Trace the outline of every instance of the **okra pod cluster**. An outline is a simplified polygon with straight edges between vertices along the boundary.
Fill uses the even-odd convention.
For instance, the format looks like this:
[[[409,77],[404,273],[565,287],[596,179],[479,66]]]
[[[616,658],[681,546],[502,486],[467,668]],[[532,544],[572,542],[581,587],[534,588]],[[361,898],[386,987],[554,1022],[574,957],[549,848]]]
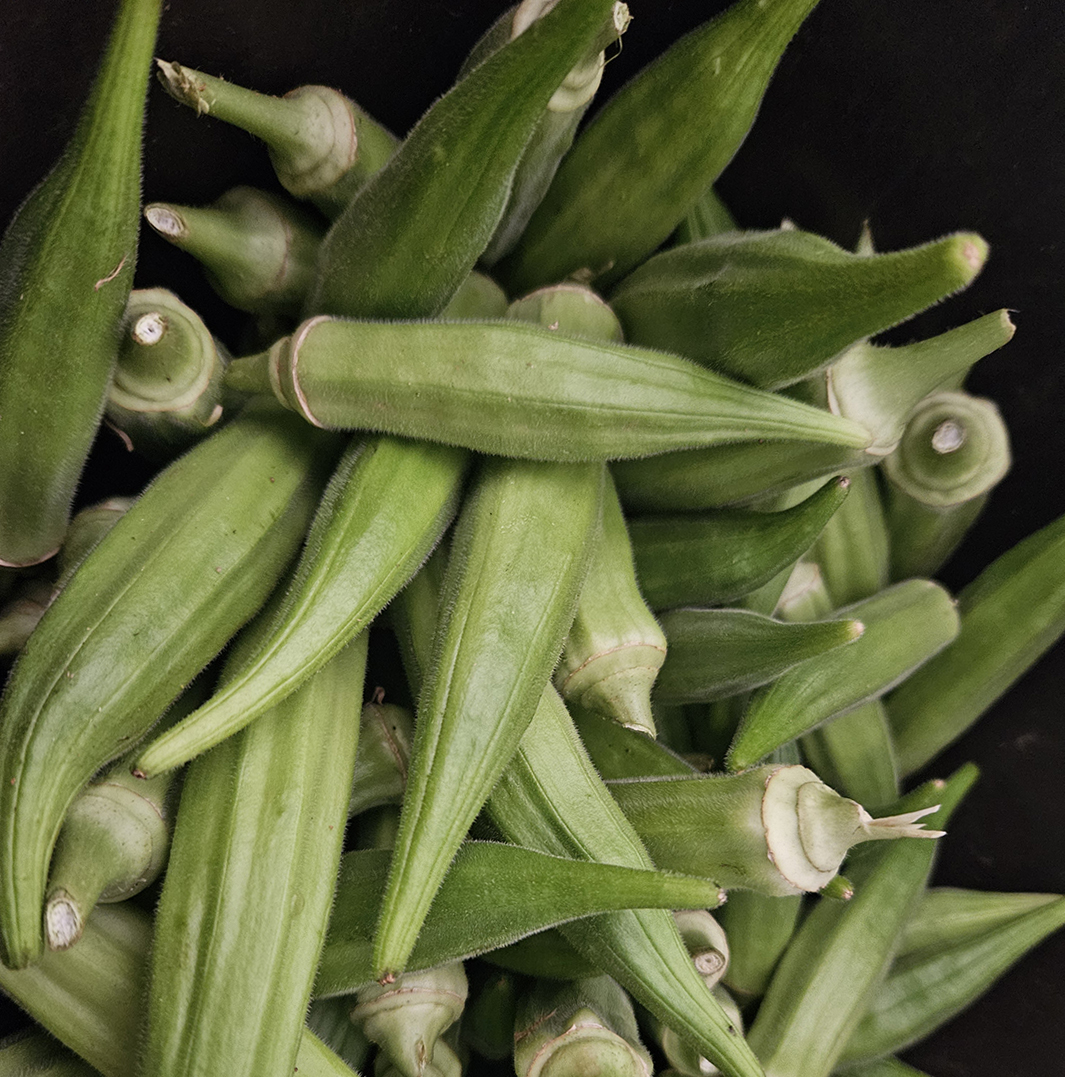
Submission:
[[[1042,527],[959,587],[947,562],[979,515],[991,517],[1014,456],[1003,414],[973,383],[1015,333],[1005,309],[955,327],[885,332],[971,286],[990,256],[987,242],[964,221],[882,248],[892,222],[874,218],[854,245],[735,202],[726,167],[743,142],[793,35],[817,47],[816,0],[743,0],[717,5],[643,71],[632,72],[627,51],[657,14],[638,0],[485,0],[488,30],[460,15],[470,52],[415,124],[350,76],[294,63],[263,79],[180,39],[156,0],[118,0],[111,43],[66,152],[0,241],[0,642],[12,659],[0,712],[0,988],[56,1039],[0,1043],[0,1067],[85,1077],[375,1073],[375,1077],[685,1073],[702,1077],[875,1077],[918,1072],[897,1057],[971,1003],[1022,955],[1065,923],[1065,896],[933,887],[936,855],[978,772],[938,758],[1065,633],[1064,516]],[[141,124],[159,19],[166,48],[148,102],[186,130],[262,158],[254,176],[235,169],[166,191],[155,174],[140,206]],[[98,437],[153,475],[68,521],[89,445]],[[349,43],[359,8],[327,34]],[[107,465],[89,462],[89,481],[113,481]]]

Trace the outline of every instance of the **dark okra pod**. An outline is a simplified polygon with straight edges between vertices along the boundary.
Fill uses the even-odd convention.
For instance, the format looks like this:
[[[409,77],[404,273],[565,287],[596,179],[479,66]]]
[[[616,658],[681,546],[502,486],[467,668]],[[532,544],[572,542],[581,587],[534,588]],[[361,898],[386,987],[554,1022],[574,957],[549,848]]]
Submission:
[[[514,1069],[518,1077],[546,1077],[553,1074],[608,1073],[623,1077],[648,1077],[652,1070],[651,1057],[641,1043],[632,1004],[620,986],[607,975],[563,984],[540,980],[519,1000],[514,1029]]]
[[[802,896],[771,896],[748,890],[734,890],[716,916],[725,930],[729,941],[729,963],[723,981],[730,991],[744,1001],[759,997],[764,993],[774,969],[795,931],[801,909]]]
[[[44,1032],[32,1032],[13,1039],[9,1038],[0,1043],[0,1072],[26,1077],[99,1077],[98,1072]]]
[[[640,512],[683,512],[725,507],[763,499],[814,479],[835,474],[853,474],[854,470],[874,464],[878,459],[863,451],[815,442],[759,439],[615,462],[611,468],[622,503],[628,509]]]
[[[518,744],[550,675],[573,617],[601,514],[604,468],[600,465],[563,465],[487,459],[462,512],[452,546],[434,662],[419,697],[414,748],[388,891],[383,903],[375,951],[375,976],[401,972],[431,901],[460,842]]]
[[[910,837],[935,838],[943,832],[924,830],[919,812],[874,819],[859,804],[834,792],[806,767],[771,765],[748,769],[740,774],[651,779],[629,779],[611,783],[610,790],[657,864],[672,870],[693,872],[715,880],[726,889],[741,888],[779,896],[822,890],[835,876],[850,847],[865,841]]]
[[[847,350],[824,374],[833,410],[860,422],[873,432],[877,451],[888,452],[898,444],[913,408],[928,394],[960,382],[976,362],[1012,339],[1014,328],[1006,310],[1000,310],[932,338],[903,346],[885,348],[862,341]]]
[[[325,933],[339,862],[357,741],[367,642],[364,633],[258,722],[196,761],[186,777],[176,823],[170,862],[156,917],[146,1032],[143,1045],[143,1072],[159,1075],[214,1073],[253,1074],[289,1071],[295,1061],[314,975]],[[233,651],[228,668],[239,668],[254,651],[254,635]]]
[[[461,1029],[463,1039],[482,1057],[497,1061],[509,1058],[513,1050],[516,1007],[522,983],[517,975],[507,970],[493,970],[477,991],[466,1009]]]
[[[850,619],[788,624],[755,612],[738,609],[677,608],[662,614],[660,620],[668,642],[668,653],[654,690],[655,698],[670,702],[704,702],[729,697],[769,682],[800,662],[859,639],[864,630],[861,621]]]
[[[48,862],[62,816],[79,789],[103,766],[141,737],[187,683],[262,604],[303,540],[322,484],[319,457],[332,449],[302,423],[278,411],[252,409],[165,469],[90,554],[45,615],[15,667],[0,706],[0,850],[0,916],[7,961],[20,968],[41,951],[41,913]]]
[[[962,628],[953,644],[891,694],[885,702],[897,746],[901,773],[909,774],[920,768],[960,735],[1016,681],[1065,632],[1065,517],[1061,517],[1023,540],[989,566],[957,596]]]
[[[172,97],[196,110],[198,115],[210,115],[247,131],[265,143],[280,183],[292,196],[313,201],[329,218],[337,217],[364,182],[387,162],[398,140],[347,97],[328,87],[316,85],[300,86],[279,98],[261,94],[172,62],[156,60],[160,80]]]
[[[33,577],[23,582],[0,608],[0,655],[17,653],[22,649],[52,601],[54,590],[53,585],[47,578]]]
[[[407,708],[385,703],[380,693],[363,707],[360,720],[359,742],[349,804],[349,817],[385,804],[400,804],[405,790],[414,731],[413,715]]]
[[[162,0],[122,0],[103,62],[76,130],[61,160],[21,207],[0,243],[0,439],[0,565],[35,564],[53,555],[61,543],[78,479],[96,432],[113,364],[118,325],[132,282],[136,252],[140,187],[140,151],[146,83]]]
[[[362,1072],[372,1050],[370,1042],[351,1020],[350,1012],[355,1003],[354,995],[342,995],[333,997],[312,1000],[307,1012],[307,1026],[330,1050],[334,1051],[354,1072]]]
[[[436,445],[377,438],[351,442],[327,487],[291,585],[272,618],[268,634],[261,636],[257,654],[198,710],[148,745],[134,763],[139,773],[148,776],[183,763],[244,726],[296,688],[370,623],[416,570],[450,522],[456,510],[467,459],[462,451]]]
[[[628,522],[640,587],[649,605],[656,610],[679,606],[722,604],[732,602],[762,586],[805,553],[847,494],[849,481],[838,479],[829,482],[799,505],[774,514],[740,509],[724,509],[699,515],[640,517]]]
[[[863,427],[808,405],[742,386],[676,356],[579,338],[520,322],[358,322],[322,317],[307,321],[264,353],[233,361],[227,372],[227,384],[236,390],[270,394],[313,424],[327,428],[368,429],[462,446],[482,452],[523,458],[573,461],[644,455],[679,448],[761,438],[808,438],[862,449],[869,439]]]
[[[886,478],[886,506],[892,546],[892,575],[897,576],[927,565],[934,572],[951,554],[979,514],[992,488],[1004,477],[1011,464],[1008,432],[994,403],[959,392],[939,392],[924,399],[913,410],[898,447],[883,461],[882,470]]]
[[[557,692],[550,686],[544,691],[529,729],[486,805],[491,819],[509,840],[553,854],[648,868],[651,860],[580,746],[579,738]],[[612,974],[635,998],[691,1041],[703,1054],[720,1062],[728,1077],[759,1077],[760,1067],[742,1039],[736,1035],[691,963],[672,917],[662,911],[632,909],[588,918],[571,929],[563,928],[566,939],[589,963]],[[399,600],[407,608],[404,618],[408,677],[416,681],[428,662],[432,627],[440,607],[440,592],[431,575],[421,574]],[[642,742],[651,743],[644,735],[632,733]]]
[[[601,289],[617,281],[664,241],[727,164],[747,134],[781,53],[817,0],[744,0],[689,34],[623,87],[575,142],[516,249],[501,266],[502,279],[516,293],[577,274],[596,281]]]
[[[46,952],[35,966],[15,972],[0,964],[0,987],[44,1027],[106,1077],[135,1077],[142,1072],[139,1063],[149,951],[152,945],[152,922],[150,916],[130,902],[96,908],[77,947],[61,952]],[[296,1063],[302,1077],[350,1077],[350,1069],[308,1029],[302,1030]]]
[[[484,960],[503,969],[529,976],[557,980],[583,979],[597,976],[602,971],[596,964],[573,947],[559,929],[548,929],[482,955]]]
[[[639,868],[574,859],[499,842],[465,841],[460,847],[435,898],[411,956],[409,969],[420,970],[492,951],[563,923],[598,914],[630,908],[704,909],[718,906],[723,895],[716,885],[701,877],[660,872],[648,866]],[[389,871],[389,854],[377,848],[349,852],[342,860],[337,895],[315,987],[318,996],[349,992],[372,980],[371,946]],[[470,907],[478,908],[478,916],[470,917]]]
[[[656,254],[622,282],[609,298],[630,341],[680,354],[761,388],[774,388],[798,381],[826,366],[853,343],[910,317],[970,283],[986,260],[987,244],[976,234],[961,233],[909,250],[866,256],[853,254],[812,233],[785,229],[769,232],[732,232]]]
[[[926,885],[936,848],[933,842],[901,841],[857,851],[848,864],[848,874],[854,883],[854,896],[846,902],[821,899],[794,936],[777,968],[748,1035],[766,1070],[777,1077],[828,1077],[873,988],[887,968],[909,913]],[[930,782],[898,804],[906,810],[920,804],[919,814],[927,815],[931,803],[941,805],[930,823],[943,825],[975,779],[976,769],[967,765],[946,782]]]
[[[1050,934],[1065,925],[1065,897],[1058,895],[984,895],[977,892],[942,891],[927,896],[917,914],[922,918],[921,947],[913,951],[905,947],[913,941],[904,937],[901,948],[884,980],[874,990],[867,1011],[849,1037],[839,1064],[848,1065],[900,1051],[934,1031],[982,994],[1021,957]],[[974,900],[983,897],[995,902],[997,922],[961,939],[952,915],[956,896],[962,911],[971,911]],[[1009,896],[1016,900],[1009,920],[999,903]]]
[[[298,314],[312,280],[316,256],[323,235],[321,226],[309,213],[277,196],[249,187],[237,187],[225,193],[210,206],[198,208],[156,202],[145,207],[144,216],[156,233],[202,262],[209,283],[228,304],[244,312]]]
[[[156,458],[171,459],[206,435],[223,414],[223,374],[229,355],[196,313],[165,288],[132,291],[126,310],[121,343],[105,412],[107,420],[134,448]]]
[[[502,215],[521,156],[554,92],[595,43],[604,25],[610,23],[615,0],[563,1],[459,81],[430,108],[385,166],[359,192],[334,223],[321,247],[316,282],[305,308],[308,313],[326,313],[365,318],[431,317],[441,311],[486,247]]]
[[[884,694],[954,640],[959,630],[958,614],[952,597],[933,581],[911,580],[894,586],[866,600],[836,611],[836,615],[861,619],[866,631],[849,647],[808,659],[754,693],[745,711],[741,725],[728,751],[728,769],[740,770],[761,760],[767,753],[832,718]]]

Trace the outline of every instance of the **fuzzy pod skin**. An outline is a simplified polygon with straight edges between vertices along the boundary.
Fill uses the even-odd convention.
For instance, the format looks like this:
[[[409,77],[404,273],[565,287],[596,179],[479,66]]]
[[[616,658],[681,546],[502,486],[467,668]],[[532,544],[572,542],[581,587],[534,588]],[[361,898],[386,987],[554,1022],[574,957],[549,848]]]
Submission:
[[[158,77],[169,94],[201,115],[211,115],[246,131],[264,142],[281,185],[294,197],[312,200],[331,220],[339,215],[364,182],[387,162],[399,141],[353,102],[334,89],[317,85],[300,86],[281,97],[260,94],[179,64],[156,59]]]
[[[753,694],[726,759],[729,770],[742,770],[763,758],[767,753],[827,720],[881,696],[951,643],[959,633],[959,617],[953,598],[933,581],[911,580],[894,586],[866,600],[837,611],[835,615],[860,619],[866,630],[851,647],[809,659]]]
[[[824,443],[762,439],[677,452],[668,452],[646,458],[616,461],[611,469],[625,509],[639,513],[696,511],[740,505],[780,493],[797,485],[833,474],[853,474],[856,469],[876,464],[876,459],[867,452]]]
[[[374,699],[364,705],[360,719],[359,741],[348,811],[349,817],[385,804],[399,804],[405,791],[414,731],[414,716],[408,708],[386,703],[376,695]]]
[[[849,901],[820,900],[795,935],[777,968],[748,1036],[764,1065],[766,1077],[826,1077],[831,1072],[874,987],[888,967],[905,923],[928,882],[937,843],[901,841],[857,851],[847,866],[855,894]],[[931,803],[940,807],[928,822],[942,827],[976,778],[976,769],[970,765],[960,769],[947,781],[929,782],[899,803],[900,808],[926,811]]]
[[[802,903],[800,894],[789,897],[770,896],[753,891],[735,890],[729,894],[728,901],[716,914],[729,939],[729,964],[722,981],[732,993],[744,1001],[759,997],[765,992],[774,968],[785,950],[797,926]]]
[[[236,1075],[291,1071],[325,931],[338,867],[357,743],[367,638],[363,633],[304,685],[243,733],[224,742],[189,768],[178,813],[170,862],[156,918],[146,1031],[143,1048],[143,1072],[161,1077],[222,1071]],[[230,667],[247,660],[247,646],[235,651]]]
[[[641,1043],[632,1004],[620,986],[607,975],[592,979],[575,981],[562,985],[540,980],[518,1001],[514,1035],[514,1070],[518,1077],[556,1077],[576,1073],[608,1073],[617,1077],[650,1077],[653,1062]]]
[[[861,341],[850,348],[825,371],[827,391],[833,411],[859,421],[873,432],[876,452],[889,453],[900,441],[911,412],[923,397],[938,389],[957,387],[975,363],[1010,341],[1015,329],[1007,311],[999,310],[932,338],[907,345],[885,348]]]
[[[1012,683],[1024,674],[1065,631],[1065,517],[1059,518],[1015,545],[980,574],[957,596],[961,627],[954,643],[900,686],[885,701],[898,752],[901,774],[908,775],[919,769],[966,730]]]
[[[297,315],[313,278],[315,261],[323,232],[318,220],[297,205],[264,191],[244,186],[229,190],[212,204],[201,208],[152,202],[144,210],[145,219],[157,234],[201,261],[210,285],[230,306],[252,313]]]
[[[857,640],[864,630],[860,621],[847,619],[789,624],[748,610],[730,609],[679,608],[665,612],[659,619],[667,638],[669,650],[655,689],[655,698],[667,702],[708,702],[751,690],[776,678],[798,663]]]
[[[689,762],[669,749],[659,740],[655,740],[638,731],[620,726],[612,719],[574,707],[572,711],[573,720],[584,746],[596,768],[604,778],[667,776],[690,775],[696,770]]]
[[[432,668],[419,696],[414,747],[388,889],[382,907],[375,946],[375,975],[402,972],[430,903],[459,844],[521,739],[557,658],[575,610],[601,515],[604,468],[600,465],[565,465],[486,459],[466,501],[453,540]]]
[[[693,605],[718,605],[738,600],[763,585],[806,552],[847,495],[850,481],[836,478],[799,504],[775,514],[741,509],[724,509],[699,515],[639,517],[628,522],[638,581],[645,599],[654,610]]]
[[[134,762],[137,772],[147,777],[181,764],[243,727],[292,692],[370,623],[417,570],[455,515],[467,464],[466,453],[444,446],[381,437],[352,441],[335,470],[318,509],[293,580],[253,658],[200,708],[147,746]]]
[[[662,1025],[648,1014],[644,1019],[652,1037],[660,1048],[671,1068],[664,1073],[682,1077],[719,1077],[721,1071],[707,1060],[703,1058],[670,1029]],[[743,1030],[743,1018],[738,1006],[730,994],[722,986],[715,986],[712,991],[738,1030]]]
[[[1008,895],[1017,899],[1013,917],[960,940],[955,937],[957,926],[951,922],[949,892],[939,892],[936,912],[945,914],[939,940],[924,934],[924,944],[919,950],[900,953],[873,994],[869,1007],[849,1038],[839,1064],[851,1065],[903,1050],[941,1026],[987,990],[1006,971],[1046,937],[1065,925],[1065,897],[1058,895]],[[972,897],[1000,898],[1004,895],[983,895],[975,891]],[[966,905],[971,895],[962,893]]]
[[[807,405],[747,388],[672,355],[567,336],[542,327],[514,322],[348,322],[322,316],[310,320],[262,354],[233,361],[227,372],[227,384],[235,390],[270,394],[313,424],[327,428],[370,429],[457,445],[487,453],[542,460],[577,461],[646,455],[681,448],[761,438],[809,438],[860,449],[869,441],[864,428]]]
[[[897,815],[875,820],[857,803],[838,794],[805,767],[772,765],[748,769],[739,775],[697,776],[689,778],[631,779],[611,783],[610,790],[657,864],[710,877],[726,889],[751,889],[774,897],[819,891],[833,880],[850,847],[864,841],[908,837],[935,838],[942,832],[924,830],[918,816]]]
[[[0,917],[7,962],[19,968],[41,952],[41,910],[48,862],[66,807],[95,772],[145,734],[169,703],[263,602],[301,543],[322,485],[318,458],[330,446],[283,413],[255,408],[178,460],[159,476],[88,557],[49,610],[20,657],[0,705]]]
[[[952,508],[936,509],[922,503],[889,484],[884,484],[885,521],[889,534],[890,559],[889,563],[890,579],[894,581],[915,577],[933,578],[947,562],[983,511],[990,495],[980,495]]]
[[[987,244],[976,234],[960,233],[910,250],[867,256],[853,254],[816,235],[792,229],[730,233],[656,254],[622,282],[609,298],[631,342],[680,354],[718,371],[767,390],[799,381],[825,366],[856,341],[905,320],[970,283],[986,260]]]
[[[550,685],[544,692],[518,750],[485,805],[494,825],[512,842],[556,855],[644,868],[652,866],[651,860],[581,747],[579,738],[557,692]],[[673,918],[662,910],[629,910],[586,918],[572,929],[562,928],[565,938],[588,963],[613,975],[633,996],[665,1022],[677,1029],[706,1056],[718,1060],[729,1077],[761,1077],[757,1060],[733,1030],[690,961]],[[403,654],[409,678],[416,686],[429,662],[432,632],[442,602],[434,574],[421,573],[399,599],[406,606]],[[630,734],[647,743],[642,734]]]
[[[304,308],[308,314],[328,313],[364,318],[434,317],[444,307],[486,247],[502,215],[522,155],[551,98],[574,66],[581,61],[611,18],[614,0],[564,1],[459,81],[430,108],[384,167],[360,191],[334,223],[322,245],[315,284]]]
[[[132,291],[125,313],[122,338],[105,411],[107,422],[124,436],[133,447],[155,459],[170,460],[207,434],[223,416],[223,373],[229,358],[227,350],[215,339],[197,314],[166,289],[145,289]]]
[[[630,908],[705,909],[719,905],[722,894],[712,882],[695,876],[578,860],[498,842],[465,841],[460,847],[430,909],[411,956],[409,970],[418,971],[493,951],[583,917]],[[314,991],[317,997],[353,991],[373,979],[371,960],[373,934],[389,872],[389,854],[379,849],[348,852],[342,860],[336,899]],[[469,916],[475,906],[479,914]]]
[[[141,141],[146,83],[162,0],[125,0],[120,6],[106,53],[74,135],[57,165],[21,206],[0,245],[0,565],[29,565],[51,558],[63,539],[76,486],[98,426],[113,365],[120,318],[132,284],[138,232]]]
[[[78,946],[64,952],[47,952],[36,966],[16,972],[0,965],[0,987],[51,1033],[105,1077],[137,1077],[142,1071],[139,1066],[144,998],[148,977],[148,954],[152,944],[152,917],[132,903],[120,903],[95,909]],[[295,1063],[302,1077],[350,1077],[350,1068],[308,1029],[303,1030]]]
[[[509,304],[506,294],[490,277],[475,270],[470,273],[458,288],[439,316],[441,320],[450,320],[473,319],[479,320],[504,317]]]
[[[619,280],[664,241],[723,170],[747,134],[782,52],[817,0],[744,0],[689,34],[627,83],[608,103],[576,141],[515,250],[499,267],[502,281],[515,293],[576,275],[603,290]]]
[[[81,510],[72,519],[57,558],[58,573],[55,584],[56,594],[63,589],[89,554],[110,531],[134,503],[135,499],[126,497],[113,497]]]

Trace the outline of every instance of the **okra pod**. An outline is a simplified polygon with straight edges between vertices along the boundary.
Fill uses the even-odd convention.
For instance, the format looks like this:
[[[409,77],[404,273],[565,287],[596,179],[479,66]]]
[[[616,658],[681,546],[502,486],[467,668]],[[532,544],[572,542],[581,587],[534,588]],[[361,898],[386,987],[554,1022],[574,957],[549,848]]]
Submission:
[[[649,779],[629,779],[610,783],[610,791],[642,839],[655,863],[672,870],[691,872],[713,879],[726,889],[743,888],[777,896],[819,891],[835,877],[850,847],[871,840],[938,837],[943,832],[924,830],[920,812],[874,819],[860,805],[829,788],[810,770],[801,766],[764,765],[739,774]]]
[[[574,708],[573,719],[583,744],[596,768],[604,778],[689,775],[696,769],[686,760],[673,752],[660,741],[652,739],[636,731],[620,727],[610,719]]]
[[[486,247],[503,213],[520,159],[551,98],[571,70],[585,56],[612,15],[614,0],[564,0],[458,82],[430,108],[384,167],[372,177],[333,224],[321,247],[315,285],[304,308],[308,314],[328,313],[364,318],[433,317],[444,307]]]
[[[308,321],[265,353],[236,360],[227,368],[227,385],[236,390],[270,394],[314,424],[328,428],[369,429],[463,446],[481,452],[543,460],[576,461],[645,455],[680,448],[762,438],[807,438],[861,449],[869,440],[864,428],[816,408],[740,385],[676,356],[567,336],[542,327],[514,322],[355,322],[319,316]]]
[[[165,469],[91,553],[50,608],[21,655],[0,704],[0,921],[6,961],[19,968],[41,952],[41,914],[48,861],[65,811],[80,788],[104,765],[138,741],[185,685],[261,605],[303,540],[321,485],[319,457],[330,448],[304,424],[272,409],[252,409]]]
[[[113,365],[118,326],[132,283],[137,241],[140,188],[140,153],[146,85],[162,0],[122,0],[97,78],[76,130],[57,166],[24,202],[0,243],[0,522],[0,565],[31,565],[53,556],[63,539],[76,486],[97,429]]]
[[[316,85],[299,86],[280,98],[261,94],[172,62],[157,60],[157,73],[164,87],[176,100],[194,109],[198,115],[210,115],[247,131],[265,143],[280,184],[294,197],[312,200],[329,218],[337,217],[364,182],[387,162],[398,140],[347,97],[328,87]]]
[[[99,1073],[44,1032],[32,1032],[13,1039],[9,1037],[0,1043],[0,1071],[18,1077],[99,1077]]]
[[[748,890],[735,890],[729,894],[728,901],[716,914],[728,937],[730,959],[723,981],[730,991],[744,1001],[763,995],[776,965],[787,946],[798,924],[802,900],[800,894],[789,897],[771,896]]]
[[[712,185],[706,188],[678,226],[673,238],[676,244],[694,242],[737,229],[737,225],[731,212]]]
[[[630,520],[629,527],[639,584],[648,604],[654,609],[696,605],[712,605],[732,602],[757,589],[806,552],[847,495],[849,483],[845,478],[830,481],[800,504],[777,513],[738,509],[724,509],[701,514],[643,517]]]
[[[352,441],[331,479],[314,520],[291,586],[260,643],[257,654],[199,709],[148,745],[138,756],[134,768],[145,777],[179,765],[243,727],[292,692],[370,623],[419,567],[455,514],[467,461],[466,453],[451,448],[384,437]]]
[[[145,207],[144,216],[155,232],[200,261],[213,288],[230,306],[252,313],[298,314],[311,283],[322,230],[317,220],[300,207],[274,195],[248,187],[237,187],[223,194],[214,204],[201,208],[154,202]]]
[[[509,1057],[513,1049],[514,1025],[517,1000],[520,989],[518,976],[506,970],[493,972],[476,993],[466,1009],[461,1029],[463,1039],[480,1055],[495,1061],[500,1061]]]
[[[719,1077],[721,1071],[687,1044],[670,1029],[662,1025],[649,1014],[644,1019],[652,1037],[660,1048],[667,1061],[672,1068],[664,1073],[690,1077]],[[737,1028],[743,1030],[742,1014],[731,995],[718,984],[713,989],[714,996]]]
[[[413,737],[413,715],[407,708],[385,703],[376,695],[361,711],[359,741],[349,803],[349,817],[385,804],[400,804],[405,790]]]
[[[955,642],[900,686],[885,701],[897,747],[901,774],[908,775],[923,766],[947,745],[958,737],[1065,632],[1065,515],[1020,542],[990,565],[957,596],[961,627]]]
[[[782,52],[817,0],[742,0],[715,19],[688,34],[622,88],[577,139],[513,253],[500,265],[501,279],[514,293],[579,274],[602,289],[619,280],[669,236],[710,184],[716,180],[745,137]]]
[[[292,1071],[334,890],[355,757],[366,654],[365,633],[327,663],[303,687],[238,736],[229,739],[190,767],[179,806],[169,867],[156,918],[146,1031],[143,1047],[143,1072],[161,1076],[204,1073],[254,1074]],[[229,660],[231,668],[245,662],[254,645],[246,639]]]
[[[108,394],[106,416],[108,423],[122,434],[135,449],[154,457],[169,460],[203,437],[223,416],[223,372],[229,357],[225,348],[213,337],[198,315],[166,289],[145,289],[132,292],[126,309],[115,371]]]
[[[977,234],[961,233],[909,250],[866,256],[853,254],[816,235],[791,229],[766,232],[732,232],[668,250],[651,258],[623,280],[610,297],[629,341],[677,353],[760,388],[773,389],[802,379],[823,368],[854,342],[909,318],[970,283],[987,259],[987,245]]]
[[[620,986],[607,975],[561,984],[543,980],[536,982],[518,1002],[514,1035],[514,1070],[518,1077],[547,1077],[552,1074],[609,1073],[618,1077],[649,1077],[652,1071],[651,1057],[641,1043],[632,1004]]]
[[[668,642],[667,656],[654,690],[655,698],[674,703],[722,699],[766,684],[800,662],[845,645],[859,638],[864,630],[861,621],[852,619],[788,624],[748,610],[729,609],[678,608],[666,612],[659,618]]]
[[[24,646],[44,614],[53,598],[54,590],[52,583],[46,578],[36,577],[23,582],[0,608],[0,654],[17,654]]]
[[[901,841],[857,851],[848,864],[848,874],[854,881],[854,896],[846,902],[821,899],[794,936],[776,970],[748,1035],[765,1068],[765,1077],[827,1077],[845,1045],[847,1036],[858,1020],[871,990],[886,970],[907,917],[926,885],[935,851],[934,842]],[[927,815],[931,803],[940,802],[931,824],[943,825],[975,779],[976,769],[969,765],[956,772],[949,781],[927,783],[897,806]]]
[[[753,694],[726,759],[730,770],[740,770],[757,762],[772,750],[825,721],[874,698],[880,697],[953,641],[959,630],[959,617],[952,597],[933,581],[911,580],[894,586],[866,600],[836,611],[837,615],[861,620],[866,630],[851,646],[807,660]]]
[[[950,918],[939,921],[943,938],[938,944],[926,938],[921,950],[900,954],[872,995],[867,1011],[848,1039],[839,1064],[853,1064],[900,1051],[929,1034],[976,999],[1029,950],[1065,924],[1065,896],[1039,895],[1045,902],[1032,908],[1027,900],[1037,895],[1018,895],[1023,912],[1017,910],[1013,918],[960,941],[952,938],[954,933]],[[941,913],[949,910],[950,902],[936,902]]]
[[[388,890],[384,899],[375,948],[375,973],[378,977],[401,972],[434,895],[459,844],[521,739],[559,654],[574,613],[600,519],[604,468],[600,465],[563,465],[487,459],[460,517],[452,547],[433,665],[420,694],[411,766]]]

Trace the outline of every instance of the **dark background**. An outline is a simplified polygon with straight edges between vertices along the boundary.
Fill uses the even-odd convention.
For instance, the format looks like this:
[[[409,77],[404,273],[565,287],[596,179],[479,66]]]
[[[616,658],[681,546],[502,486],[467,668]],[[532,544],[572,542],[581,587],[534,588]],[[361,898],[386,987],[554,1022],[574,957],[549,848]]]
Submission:
[[[879,249],[901,248],[959,229],[980,231],[991,244],[990,263],[972,288],[892,334],[896,342],[927,336],[1005,305],[1015,311],[1017,338],[975,370],[969,387],[998,401],[1013,436],[1015,467],[942,577],[955,590],[1021,538],[1065,512],[1062,333],[1065,322],[1065,13],[1056,0],[823,0],[797,36],[781,65],[753,132],[718,185],[742,226],[773,227],[784,217],[850,247],[867,219]],[[173,0],[166,11],[157,54],[266,92],[281,93],[303,82],[338,86],[400,135],[450,83],[469,46],[505,5],[499,0]],[[1065,649],[1059,646],[931,770],[943,774],[971,758],[984,772],[942,846],[937,883],[987,889],[1065,892],[1062,695]],[[0,220],[4,221],[62,151],[91,78],[114,10],[112,0],[6,0],[0,32]],[[1065,937],[1064,933],[1047,942],[969,1011],[905,1057],[935,1077],[1058,1077],[1065,1054]],[[146,200],[206,203],[237,183],[275,186],[262,150],[248,137],[181,108],[154,85],[149,98],[144,184]],[[620,56],[609,65],[601,99],[682,33],[725,7],[719,0],[629,0],[634,19]],[[233,344],[241,327],[179,253],[144,235],[137,284],[171,286]],[[82,499],[138,490],[151,471],[105,431],[90,463]],[[14,1008],[0,1012],[0,1027],[22,1020]]]

